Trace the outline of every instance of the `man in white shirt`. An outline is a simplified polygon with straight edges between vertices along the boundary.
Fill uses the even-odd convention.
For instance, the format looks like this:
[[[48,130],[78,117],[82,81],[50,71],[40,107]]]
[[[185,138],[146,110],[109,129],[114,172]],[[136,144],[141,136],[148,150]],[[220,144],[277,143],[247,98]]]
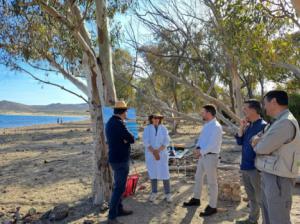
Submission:
[[[207,181],[209,193],[209,203],[203,212],[200,213],[200,216],[209,216],[213,214],[217,213],[218,184],[217,183],[217,169],[219,157],[220,150],[222,142],[222,127],[216,119],[216,109],[214,105],[208,104],[203,107],[202,110],[201,115],[204,121],[206,122],[199,137],[198,141],[196,145],[195,154],[196,158],[198,158],[197,170],[195,176],[194,196],[188,202],[184,202],[182,206],[200,206],[200,200],[202,191],[203,181],[205,174],[207,177]]]

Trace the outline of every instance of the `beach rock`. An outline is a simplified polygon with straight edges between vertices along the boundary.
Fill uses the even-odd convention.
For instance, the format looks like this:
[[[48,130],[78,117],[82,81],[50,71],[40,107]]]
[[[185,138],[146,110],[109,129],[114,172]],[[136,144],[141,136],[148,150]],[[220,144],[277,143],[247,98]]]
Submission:
[[[32,216],[36,214],[37,212],[35,208],[30,208],[27,213],[27,215]]]
[[[49,167],[48,172],[53,172],[54,170],[54,168],[50,168]]]
[[[2,212],[0,212],[0,218],[4,216],[4,213]]]
[[[66,142],[61,143],[64,145],[68,145],[68,143]]]
[[[93,224],[95,222],[92,220],[84,220],[83,224]]]
[[[92,130],[89,128],[85,130],[87,131],[85,132],[90,132]]]
[[[103,203],[100,208],[100,212],[103,213],[109,209],[109,207],[108,203]]]
[[[54,223],[48,220],[38,220],[36,221],[30,222],[30,224],[51,224]]]
[[[50,210],[46,212],[40,217],[41,220],[45,220],[49,219],[50,215],[52,211],[53,210]]]
[[[49,220],[52,221],[59,221],[67,217],[69,213],[69,206],[66,204],[63,204],[59,205],[55,207],[54,208],[51,212],[50,217],[49,215]]]
[[[13,221],[7,220],[6,220],[1,223],[3,224],[13,224]]]
[[[241,186],[239,172],[237,169],[224,169],[218,171],[219,194],[219,200],[238,202],[241,201]]]

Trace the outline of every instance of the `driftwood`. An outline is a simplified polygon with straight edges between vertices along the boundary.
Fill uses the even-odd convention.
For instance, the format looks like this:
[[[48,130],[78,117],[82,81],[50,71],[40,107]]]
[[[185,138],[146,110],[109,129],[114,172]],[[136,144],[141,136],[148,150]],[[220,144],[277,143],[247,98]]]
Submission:
[[[172,171],[177,171],[175,172],[180,171],[185,171],[185,168],[187,172],[195,172],[196,170],[196,165],[188,165],[187,164],[186,169],[184,165],[180,165],[180,163],[178,167],[175,165],[169,166],[169,170]]]

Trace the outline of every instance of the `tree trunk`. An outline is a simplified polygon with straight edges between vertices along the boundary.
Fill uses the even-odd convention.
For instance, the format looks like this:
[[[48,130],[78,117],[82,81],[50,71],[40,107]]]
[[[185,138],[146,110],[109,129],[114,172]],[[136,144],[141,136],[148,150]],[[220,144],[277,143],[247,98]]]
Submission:
[[[176,90],[176,82],[173,80],[171,80],[173,84],[173,92],[172,90],[173,94],[174,102],[172,105],[172,109],[174,109],[174,106],[176,106],[176,110],[180,112],[181,110],[181,106],[178,100],[178,98]],[[172,133],[176,134],[177,133],[178,123],[175,118],[174,120],[173,118],[173,122]],[[172,113],[172,117],[175,117],[174,113]]]
[[[171,116],[173,118],[172,121],[172,132],[170,133],[175,134],[177,133],[177,131],[178,124],[175,118],[175,115],[172,111]],[[174,102],[171,107],[174,111],[175,109],[174,108],[175,104]],[[178,107],[177,110],[178,112]]]
[[[93,132],[94,154],[94,175],[92,192],[93,196],[93,203],[96,205],[100,205],[104,202],[108,202],[109,200],[112,188],[112,177],[111,170],[108,163],[108,151],[106,143],[105,144],[104,129],[102,116],[102,110],[96,104],[91,104],[90,107],[91,116],[91,120],[93,124]]]
[[[252,84],[250,80],[249,79],[248,81],[246,77],[246,84],[247,91],[248,95],[247,93],[249,99],[252,99],[253,98],[253,94],[252,85],[250,84]]]
[[[264,85],[264,77],[262,76],[259,80],[260,85],[261,89],[261,101],[262,101],[265,94]]]
[[[233,112],[234,110],[234,103],[235,99],[234,98],[234,94],[232,84],[232,82],[229,82],[228,86],[229,84],[229,88],[230,100],[231,104],[230,107]]]
[[[234,105],[235,113],[241,117],[243,116],[242,109],[243,103],[241,89],[241,85],[240,78],[238,74],[237,67],[234,57],[232,56],[229,60],[229,67],[232,79],[231,78],[232,83],[232,87],[234,100]]]
[[[99,63],[102,75],[103,80],[105,104],[109,105],[113,105],[116,100],[116,92],[114,82],[113,70],[112,65],[111,40],[109,30],[109,20],[107,16],[106,0],[96,0],[96,19],[98,30],[99,56]]]
[[[104,201],[108,201],[112,186],[112,178],[111,171],[108,164],[108,149],[105,141],[102,109],[106,102],[109,104],[114,104],[116,96],[112,72],[112,69],[100,68],[89,37],[88,33],[85,28],[81,23],[82,17],[79,8],[74,2],[70,5],[71,13],[66,17],[58,12],[56,9],[49,5],[47,1],[43,1],[39,0],[38,2],[43,10],[45,12],[67,26],[80,45],[84,53],[83,60],[83,66],[89,86],[88,90],[92,127],[93,125],[93,136],[95,160],[95,172],[93,186],[93,202],[98,205],[103,203]],[[96,14],[98,27],[101,32],[98,38],[102,45],[99,46],[101,55],[100,64],[112,67],[111,57],[110,40],[106,15],[106,5],[104,0],[96,0],[97,8]],[[78,25],[77,29],[74,28],[73,23]],[[74,19],[74,21],[70,20],[70,17]]]
[[[105,142],[104,127],[104,121],[102,111],[102,107],[104,103],[104,98],[100,96],[102,92],[103,95],[103,88],[101,76],[99,79],[99,75],[101,75],[100,70],[98,70],[98,75],[94,68],[93,64],[89,60],[87,54],[84,54],[83,59],[83,66],[87,79],[87,83],[90,91],[89,96],[89,104],[91,120],[93,132],[94,158],[94,174],[92,194],[93,194],[93,203],[96,205],[100,205],[104,202],[109,200],[112,188],[112,173],[109,166],[108,161],[108,148]]]

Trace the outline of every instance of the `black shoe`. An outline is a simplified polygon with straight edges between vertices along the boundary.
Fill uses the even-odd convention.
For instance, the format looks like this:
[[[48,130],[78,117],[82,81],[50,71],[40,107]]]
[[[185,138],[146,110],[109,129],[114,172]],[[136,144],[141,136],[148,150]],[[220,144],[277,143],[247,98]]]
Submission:
[[[183,206],[200,206],[200,199],[192,198],[187,202],[185,202],[184,201]]]
[[[214,214],[217,213],[217,208],[213,208],[208,205],[205,209],[204,212],[202,212],[200,213],[200,217],[209,216]]]
[[[123,209],[118,212],[118,216],[127,216],[133,214],[133,211],[124,209]]]

